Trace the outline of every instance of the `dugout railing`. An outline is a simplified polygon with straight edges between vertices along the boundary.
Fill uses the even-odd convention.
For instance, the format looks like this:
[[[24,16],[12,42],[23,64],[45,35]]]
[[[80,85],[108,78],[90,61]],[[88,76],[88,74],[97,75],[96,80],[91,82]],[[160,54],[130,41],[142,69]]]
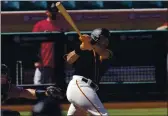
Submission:
[[[101,80],[99,93],[101,98],[105,101],[138,100],[147,99],[149,100],[162,99],[162,100],[166,98],[166,83],[167,85],[166,67],[167,45],[168,31],[144,30],[137,30],[133,31],[111,31],[110,45],[109,49],[113,50],[114,56],[112,60],[112,64]],[[57,32],[49,33],[33,33],[2,33],[1,39],[2,45],[2,62],[7,63],[11,69],[11,75],[14,83],[16,82],[17,86],[22,86],[26,88],[30,87],[34,88],[48,86],[48,84],[38,86],[34,86],[32,82],[35,68],[33,67],[34,60],[38,51],[39,45],[42,42],[53,41],[57,47],[55,48],[57,56],[56,55],[59,76],[63,76],[66,78],[66,82],[68,83],[74,71],[72,67],[68,65],[62,60],[62,56],[70,51],[74,48],[75,44],[79,44],[78,36],[76,32],[69,32],[61,33]],[[92,31],[83,31],[80,33],[86,34],[90,34]]]

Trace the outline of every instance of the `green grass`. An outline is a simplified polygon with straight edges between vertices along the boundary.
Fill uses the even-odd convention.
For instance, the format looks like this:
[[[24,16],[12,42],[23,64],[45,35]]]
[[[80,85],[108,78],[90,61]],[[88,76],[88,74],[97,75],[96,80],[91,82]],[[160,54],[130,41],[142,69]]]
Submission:
[[[110,115],[117,116],[137,116],[135,115],[142,116],[167,116],[167,109],[165,108],[152,108],[150,109],[122,109],[108,110]]]
[[[148,109],[109,109],[108,111],[110,116],[167,116],[167,109],[165,108],[150,108]],[[21,114],[21,116],[31,116],[30,112],[20,112]],[[63,112],[64,116],[66,116],[66,111]]]

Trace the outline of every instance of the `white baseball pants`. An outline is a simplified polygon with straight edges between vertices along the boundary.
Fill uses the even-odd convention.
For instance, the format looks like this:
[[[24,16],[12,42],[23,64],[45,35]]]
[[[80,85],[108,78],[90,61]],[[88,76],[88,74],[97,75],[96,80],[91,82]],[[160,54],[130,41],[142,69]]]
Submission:
[[[67,89],[67,98],[68,100],[71,104],[68,111],[68,116],[73,116],[78,109],[81,108],[91,114],[95,116],[108,116],[108,113],[101,102],[98,96],[97,95],[96,91],[92,88],[91,88],[89,84],[82,81],[83,76],[74,75],[72,80],[70,82]]]
[[[41,72],[39,68],[36,68],[34,76],[34,83],[35,85],[42,84],[41,79],[42,81],[41,76]]]

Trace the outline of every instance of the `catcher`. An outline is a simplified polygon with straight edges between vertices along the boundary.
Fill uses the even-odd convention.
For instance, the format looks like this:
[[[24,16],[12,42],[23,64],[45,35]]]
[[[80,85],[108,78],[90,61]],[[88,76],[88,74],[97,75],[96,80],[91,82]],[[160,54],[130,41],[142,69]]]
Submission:
[[[110,34],[109,30],[103,28],[99,28],[92,31],[91,36],[87,35],[83,35],[80,39],[84,42],[81,44],[76,46],[75,50],[71,52],[67,55],[66,60],[69,64],[74,64],[75,72],[68,86],[67,91],[67,98],[71,104],[68,111],[68,116],[74,116],[81,109],[88,112],[90,114],[98,116],[107,116],[108,114],[106,110],[100,100],[96,92],[98,90],[98,86],[102,76],[106,72],[108,68],[110,63],[110,59],[112,58],[112,53],[108,48]]]
[[[62,99],[63,97],[63,95],[60,89],[56,87],[52,86],[48,87],[46,90],[30,89],[24,89],[20,87],[16,87],[15,85],[11,84],[11,79],[9,74],[9,70],[7,66],[4,64],[2,64],[1,67],[1,102],[2,104],[7,100],[11,98],[19,98],[36,99],[41,99],[47,97],[47,96],[59,99]],[[3,110],[1,111],[3,116],[20,116],[19,112],[15,111]]]

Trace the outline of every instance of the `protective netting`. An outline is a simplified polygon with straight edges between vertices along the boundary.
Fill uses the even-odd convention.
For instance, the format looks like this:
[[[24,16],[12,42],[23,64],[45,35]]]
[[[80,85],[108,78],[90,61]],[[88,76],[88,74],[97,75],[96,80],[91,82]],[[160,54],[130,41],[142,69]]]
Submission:
[[[111,84],[109,83],[120,82],[134,82],[138,83],[139,81],[139,83],[144,82],[142,83],[149,82],[155,82],[155,67],[153,66],[119,66],[121,67],[117,66],[119,67],[110,67],[109,69],[104,75],[101,80],[101,83],[106,83],[107,85],[107,83]],[[69,69],[65,71],[67,79],[66,80],[68,83],[72,76],[73,75],[74,69]]]

